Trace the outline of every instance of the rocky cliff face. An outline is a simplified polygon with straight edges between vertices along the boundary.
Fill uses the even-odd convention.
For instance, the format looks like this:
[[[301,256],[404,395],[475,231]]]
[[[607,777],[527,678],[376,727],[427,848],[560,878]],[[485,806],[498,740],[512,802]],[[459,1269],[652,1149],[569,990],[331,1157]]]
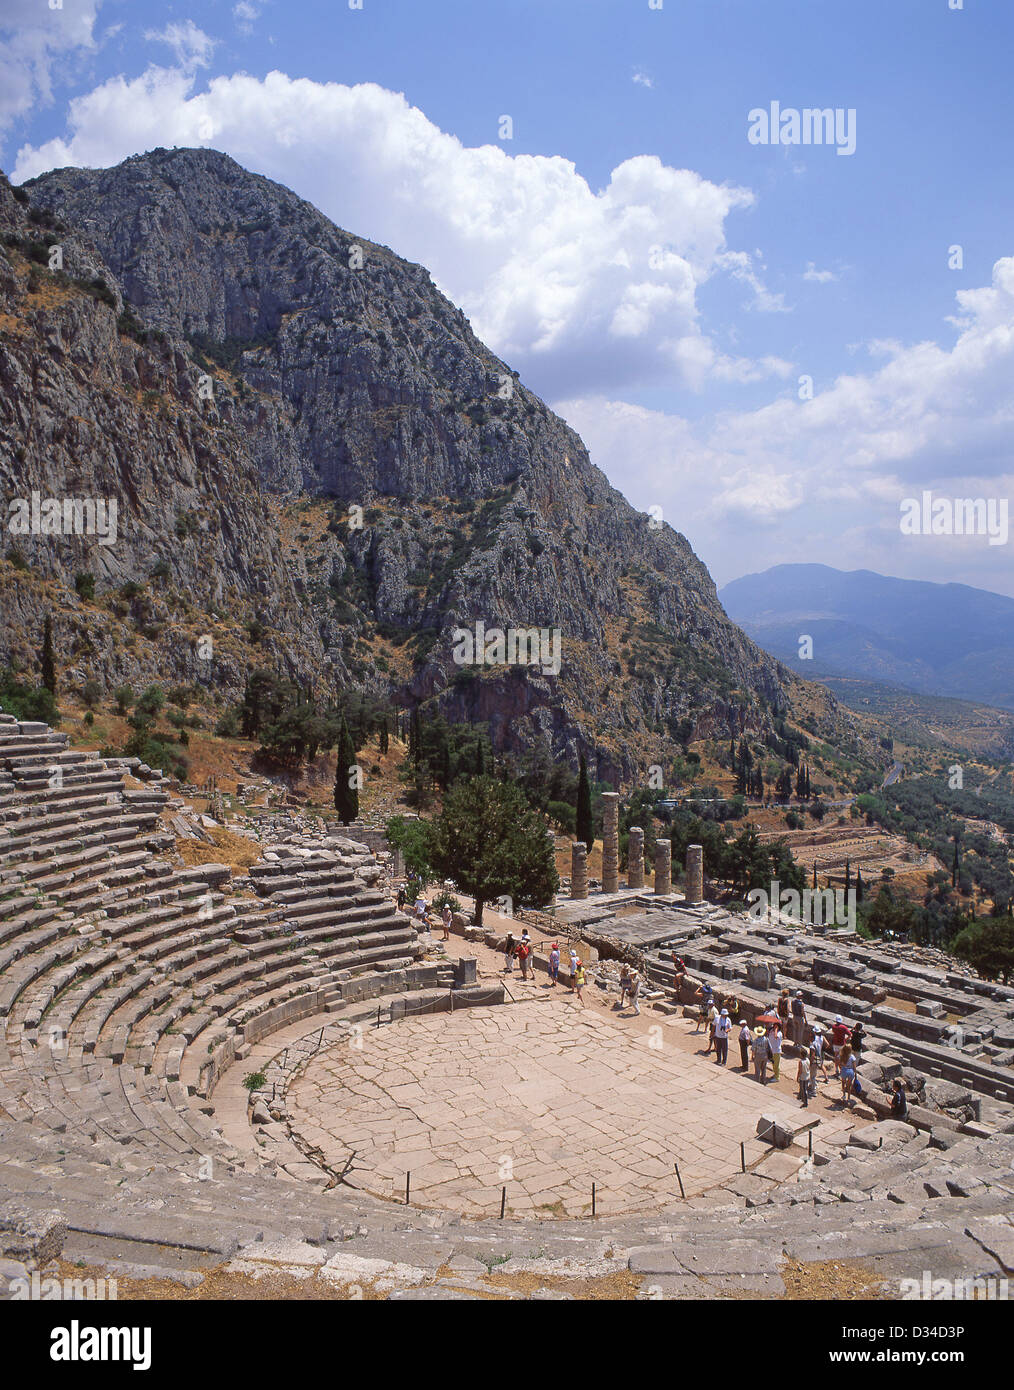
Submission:
[[[105,170],[59,170],[26,184],[29,209],[0,187],[2,349],[0,353],[0,482],[7,497],[30,492],[118,497],[121,535],[115,547],[41,536],[20,544],[32,574],[4,565],[0,655],[19,648],[38,619],[39,583],[62,584],[77,665],[111,682],[150,670],[236,692],[249,664],[276,663],[329,696],[351,682],[413,702],[432,701],[451,718],[488,722],[500,747],[519,748],[544,735],[560,756],[588,748],[605,776],[627,775],[667,756],[678,722],[691,717],[700,736],[767,727],[804,687],[727,620],[708,572],[681,535],[634,510],[591,463],[581,440],[476,339],[462,313],[437,292],[425,270],[338,228],[293,193],[209,150],[162,150]],[[560,671],[455,662],[455,628],[544,629],[559,633]],[[807,704],[827,735],[853,740],[856,722],[808,686]],[[63,245],[65,275],[31,274],[32,238]],[[97,603],[72,598],[75,572],[96,574]],[[117,600],[114,587],[146,581],[143,595]],[[213,660],[194,655],[209,630],[216,637]],[[256,618],[265,628],[254,647],[245,629]]]

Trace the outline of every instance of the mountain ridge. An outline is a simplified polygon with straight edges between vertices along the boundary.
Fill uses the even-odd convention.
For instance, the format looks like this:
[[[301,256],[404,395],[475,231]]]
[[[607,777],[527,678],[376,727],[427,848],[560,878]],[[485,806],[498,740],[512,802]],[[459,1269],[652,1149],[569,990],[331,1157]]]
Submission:
[[[544,739],[556,755],[592,754],[600,775],[615,780],[664,757],[682,720],[692,719],[697,738],[768,729],[800,697],[818,731],[857,752],[869,743],[861,722],[757,648],[724,614],[712,578],[683,535],[635,511],[591,462],[579,437],[474,336],[463,314],[435,290],[427,271],[335,226],[298,196],[213,151],[175,150],[135,156],[111,170],[58,169],[26,183],[31,216],[60,236],[70,271],[106,280],[115,302],[71,306],[44,271],[35,296],[23,285],[26,214],[8,185],[0,195],[0,224],[20,245],[8,247],[4,311],[18,307],[44,342],[79,331],[82,345],[53,359],[75,382],[55,381],[47,409],[57,418],[73,393],[82,420],[82,356],[113,375],[98,390],[135,396],[136,414],[105,437],[93,419],[75,449],[41,450],[16,409],[1,425],[8,488],[59,489],[71,475],[132,499],[124,543],[115,556],[88,554],[100,586],[150,577],[140,628],[169,630],[191,594],[220,615],[226,660],[200,666],[184,641],[158,653],[175,674],[236,694],[242,627],[264,629],[254,654],[330,698],[350,684],[429,706],[458,721],[489,723],[498,748],[518,749]],[[453,664],[451,633],[481,620],[489,627],[560,628],[565,662],[559,679],[517,669],[464,670]],[[48,578],[69,587],[72,562],[36,545],[31,559]],[[135,664],[109,637],[102,656],[105,679],[129,678]],[[25,647],[31,601],[18,607],[19,632],[0,630],[9,651]],[[31,376],[32,343],[22,343],[21,362],[0,363],[7,380]],[[157,496],[134,456],[145,445],[150,452]],[[103,328],[83,322],[84,307]]]

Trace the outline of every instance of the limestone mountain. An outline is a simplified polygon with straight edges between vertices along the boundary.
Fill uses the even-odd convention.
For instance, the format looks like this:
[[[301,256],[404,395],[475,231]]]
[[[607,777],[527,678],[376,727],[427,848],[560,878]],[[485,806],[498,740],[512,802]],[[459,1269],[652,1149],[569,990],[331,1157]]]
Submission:
[[[811,729],[855,757],[869,752],[862,723],[755,646],[725,615],[710,576],[683,536],[634,510],[591,462],[580,438],[483,345],[423,268],[337,226],[292,192],[211,150],[153,150],[108,170],[62,169],[0,193],[0,327],[0,475],[6,495],[117,497],[118,541],[42,536],[18,538],[16,564],[3,565],[0,658],[34,652],[40,604],[60,592],[58,635],[76,678],[190,680],[235,697],[251,664],[276,665],[327,699],[351,685],[489,726],[497,747],[520,750],[543,738],[558,757],[588,750],[601,777],[628,777],[670,754],[674,735],[689,720],[698,738],[769,729],[776,718],[806,716]],[[455,664],[454,629],[558,629],[562,670]],[[94,602],[74,591],[80,573],[95,576]],[[62,247],[63,273],[40,265],[54,244]],[[213,657],[200,656],[200,639],[211,635]]]

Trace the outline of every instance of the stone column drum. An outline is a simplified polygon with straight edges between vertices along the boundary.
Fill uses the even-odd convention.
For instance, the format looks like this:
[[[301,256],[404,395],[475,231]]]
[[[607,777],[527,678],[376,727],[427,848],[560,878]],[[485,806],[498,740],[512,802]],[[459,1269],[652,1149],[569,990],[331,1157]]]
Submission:
[[[629,832],[628,855],[628,887],[632,889],[639,889],[644,887],[644,833],[642,828],[636,827],[631,827]]]
[[[571,891],[570,895],[572,899],[585,899],[588,895],[587,870],[587,846],[581,842],[574,842],[572,846],[571,881]]]
[[[618,829],[619,793],[607,792],[602,795],[603,809],[603,849],[602,892],[607,893],[615,893],[619,891],[619,838]]]
[[[704,901],[703,884],[703,849],[701,845],[690,844],[687,848],[686,871],[686,887],[685,900],[688,905],[700,904]]]
[[[656,894],[667,896],[671,894],[671,859],[672,849],[671,842],[666,839],[660,839],[656,842],[655,853],[655,863],[654,890]]]

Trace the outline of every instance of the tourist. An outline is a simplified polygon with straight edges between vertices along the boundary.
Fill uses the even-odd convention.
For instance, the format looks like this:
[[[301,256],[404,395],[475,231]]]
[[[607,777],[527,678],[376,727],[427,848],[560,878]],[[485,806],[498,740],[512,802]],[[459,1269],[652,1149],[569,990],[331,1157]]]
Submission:
[[[708,1034],[708,1046],[704,1054],[705,1056],[710,1054],[715,1041],[715,1026],[718,1016],[718,1011],[712,995],[709,1001],[707,1014]]]
[[[741,1069],[745,1074],[749,1066],[749,1050],[753,1035],[746,1019],[743,1019],[741,1028],[738,1037],[741,1056]]]
[[[740,1012],[740,1005],[737,996],[730,996],[724,1001],[728,1011],[730,1019],[735,1018]]]
[[[908,1118],[908,1107],[904,1081],[900,1078],[895,1078],[892,1083],[891,1110],[891,1117],[896,1120],[903,1121]]]
[[[858,1058],[863,1046],[865,1039],[865,1027],[861,1020],[853,1026],[850,1040],[850,1044],[853,1052]]]
[[[811,1067],[810,1057],[806,1050],[801,1050],[799,1058],[796,1077],[798,1089],[798,1097],[803,1107],[808,1109],[808,1102]]]
[[[768,1040],[771,1056],[772,1073],[776,1083],[780,1077],[780,1065],[783,1037],[780,1027],[776,1024],[769,1029]]]
[[[578,957],[575,946],[572,945],[569,958],[570,968],[571,991],[574,992],[574,982],[578,961]]]
[[[856,1076],[854,1060],[850,1046],[847,1042],[842,1047],[838,1058],[842,1095],[842,1104],[847,1105],[851,1104],[853,1088]]]
[[[812,1028],[811,1050],[814,1063],[811,1076],[811,1094],[816,1095],[816,1072],[819,1067],[822,1080],[826,1083],[828,1079],[826,1070],[825,1051],[827,1039],[820,1026],[815,1023]]]
[[[585,973],[583,965],[580,959],[576,959],[572,977],[573,983],[573,989],[577,996],[579,1002],[583,1003],[583,998],[582,991],[585,984]]]
[[[621,1011],[624,1007],[627,994],[630,988],[630,973],[628,965],[624,964],[621,968],[620,979],[619,977],[620,995],[619,1008]]]
[[[810,1067],[810,1072],[808,1090],[808,1094],[810,1098],[815,1098],[817,1093],[816,1088],[816,1077],[818,1064],[818,1060],[814,1049],[811,1047],[806,1049]]]
[[[556,987],[558,984],[558,979],[560,960],[560,954],[558,943],[552,942],[550,951],[548,963],[551,986]]]
[[[843,1021],[842,1015],[838,1014],[831,1032],[836,1078],[840,1077],[841,1063],[841,1053],[845,1044],[850,1040],[851,1031]]]
[[[396,898],[397,909],[403,910],[406,902],[406,892],[404,886],[399,886]]]
[[[522,936],[519,944],[527,947],[527,955],[525,958],[533,980],[535,975],[534,952],[534,943],[526,926],[522,930]]]
[[[520,964],[521,973],[523,981],[527,981],[528,975],[527,976],[528,962],[531,951],[530,944],[525,933],[515,948],[515,954]]]
[[[702,1025],[709,1021],[709,1008],[712,998],[712,989],[710,985],[704,985],[698,987],[694,997],[699,1001],[699,1008],[697,1025],[694,1030],[695,1034],[699,1032]]]
[[[795,1044],[802,1044],[805,1038],[806,1016],[805,1006],[801,991],[797,991],[796,997],[791,1000],[792,1031],[791,1038]]]
[[[672,958],[674,970],[674,987],[678,999],[686,974],[686,967],[683,958],[672,952]]]
[[[640,1015],[639,999],[640,985],[639,973],[635,971],[630,974],[629,988],[628,986],[630,999],[635,1015]]]
[[[452,920],[452,913],[449,904],[445,902],[441,912],[441,917],[443,932],[442,940],[446,941],[450,939],[450,927]]]
[[[754,1031],[751,1045],[753,1054],[755,1077],[761,1084],[766,1084],[766,1070],[770,1054],[770,1050],[765,1028],[759,1025]]]
[[[715,1024],[714,1034],[716,1053],[716,1064],[725,1066],[727,1062],[729,1037],[732,1025],[728,1009],[723,1008]]]
[[[509,932],[504,943],[504,959],[505,961],[503,973],[513,973],[513,963],[516,947],[516,943],[512,932]]]
[[[794,1035],[789,1026],[790,1018],[790,1002],[789,991],[787,988],[782,990],[777,1001],[776,1009],[783,1035],[791,1040]]]

